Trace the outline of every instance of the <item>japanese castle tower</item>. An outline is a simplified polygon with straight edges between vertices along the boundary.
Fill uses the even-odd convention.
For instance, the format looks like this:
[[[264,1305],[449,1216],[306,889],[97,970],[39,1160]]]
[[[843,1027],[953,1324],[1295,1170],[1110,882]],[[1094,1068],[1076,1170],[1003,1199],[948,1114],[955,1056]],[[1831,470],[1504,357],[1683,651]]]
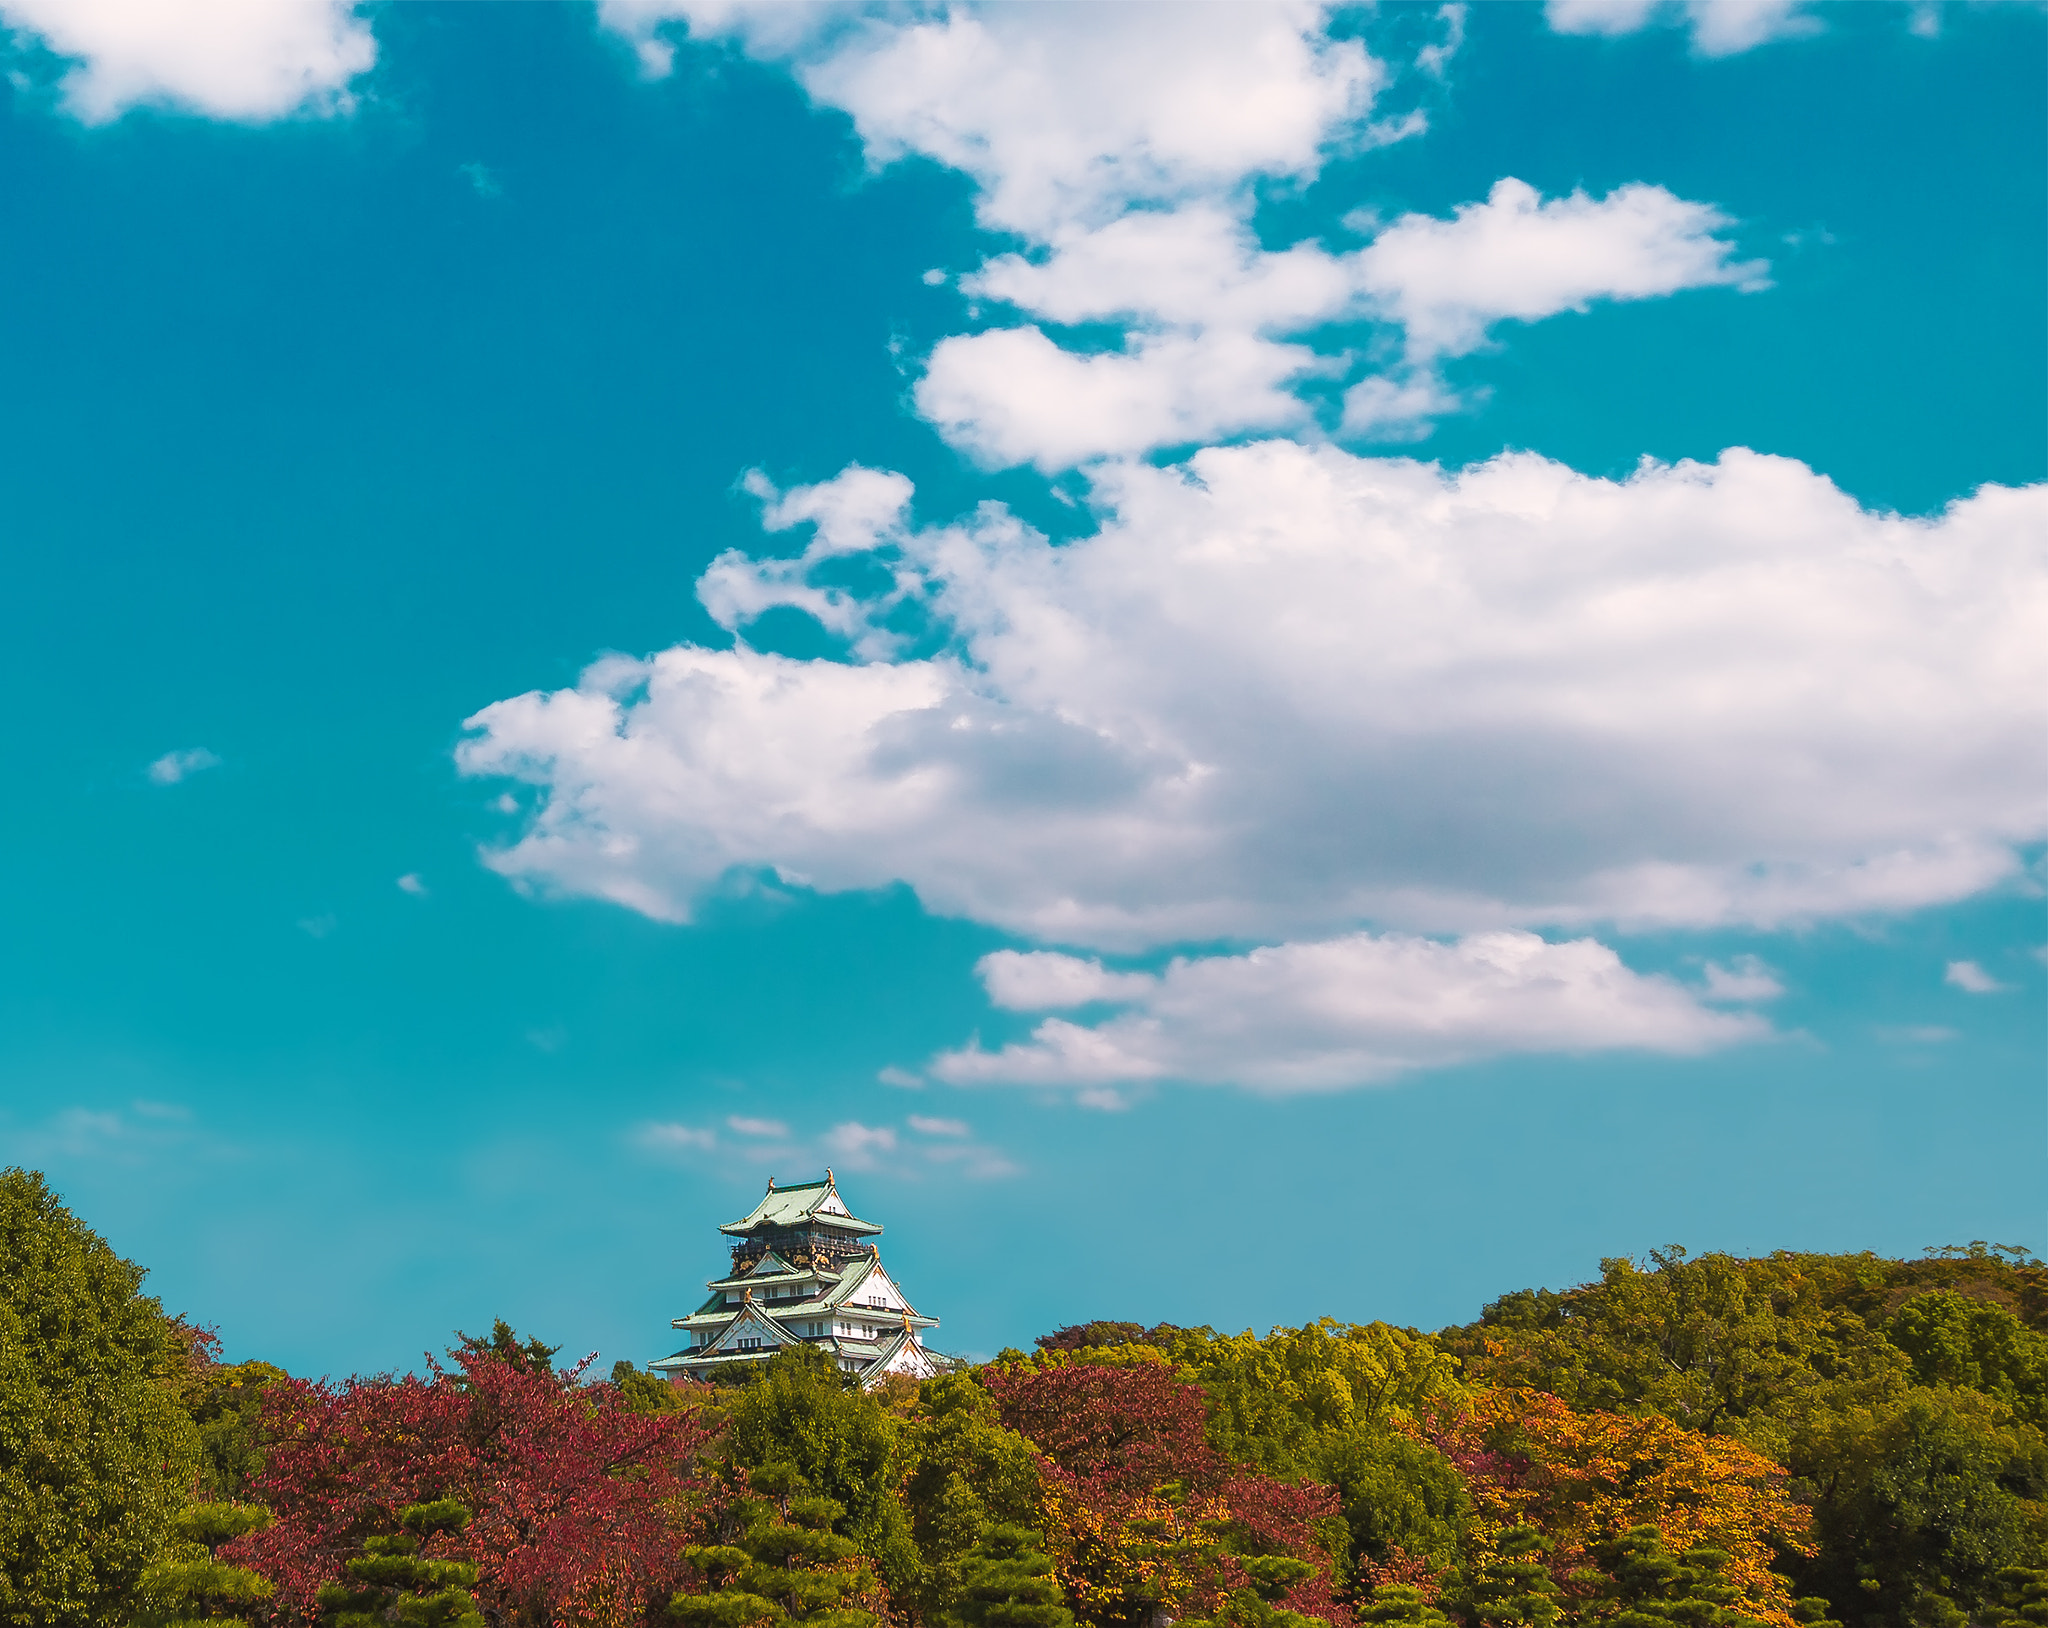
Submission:
[[[939,1320],[916,1313],[882,1265],[874,1239],[884,1228],[853,1216],[839,1196],[830,1168],[820,1180],[778,1188],[771,1178],[766,1195],[746,1217],[719,1228],[732,1239],[730,1273],[708,1282],[710,1297],[692,1314],[672,1320],[691,1340],[684,1349],[649,1365],[654,1372],[704,1381],[767,1360],[784,1347],[807,1343],[830,1353],[840,1369],[871,1385],[889,1373],[925,1379],[948,1366],[925,1349],[919,1336]]]

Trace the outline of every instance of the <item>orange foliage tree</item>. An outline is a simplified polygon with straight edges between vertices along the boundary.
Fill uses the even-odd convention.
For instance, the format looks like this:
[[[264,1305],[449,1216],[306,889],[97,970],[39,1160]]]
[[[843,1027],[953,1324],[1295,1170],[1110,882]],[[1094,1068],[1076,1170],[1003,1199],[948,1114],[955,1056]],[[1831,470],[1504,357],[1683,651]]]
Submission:
[[[1795,1628],[1789,1586],[1771,1568],[1776,1551],[1810,1555],[1809,1512],[1788,1496],[1784,1468],[1735,1440],[1686,1429],[1661,1414],[1628,1415],[1601,1411],[1575,1411],[1553,1395],[1523,1388],[1481,1391],[1456,1415],[1437,1415],[1426,1427],[1431,1438],[1464,1473],[1473,1503],[1472,1547],[1475,1560],[1490,1559],[1499,1534],[1521,1523],[1539,1527],[1554,1544],[1547,1563],[1568,1595],[1582,1595],[1590,1588],[1591,1548],[1636,1525],[1654,1526],[1674,1552],[1708,1545],[1729,1555],[1722,1579],[1739,1592],[1733,1608],[1782,1628]]]

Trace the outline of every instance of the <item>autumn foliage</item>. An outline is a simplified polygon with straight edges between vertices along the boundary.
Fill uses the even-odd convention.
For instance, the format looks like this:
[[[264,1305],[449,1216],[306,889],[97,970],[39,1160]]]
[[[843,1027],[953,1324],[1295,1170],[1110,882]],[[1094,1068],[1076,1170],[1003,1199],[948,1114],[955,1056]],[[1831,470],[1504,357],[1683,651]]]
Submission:
[[[281,1623],[313,1621],[319,1587],[336,1579],[367,1536],[396,1533],[401,1508],[437,1499],[457,1499],[474,1513],[465,1531],[433,1537],[424,1553],[478,1567],[477,1601],[493,1624],[637,1624],[659,1622],[668,1599],[692,1577],[682,1547],[716,1518],[724,1493],[704,1461],[716,1431],[701,1407],[650,1415],[629,1410],[613,1386],[580,1386],[575,1373],[513,1363],[484,1346],[459,1350],[452,1369],[433,1364],[427,1377],[384,1377],[327,1384],[285,1378],[266,1387],[262,1418],[267,1457],[249,1492],[274,1512],[274,1524],[229,1546],[222,1556],[263,1573],[277,1585],[271,1618]]]

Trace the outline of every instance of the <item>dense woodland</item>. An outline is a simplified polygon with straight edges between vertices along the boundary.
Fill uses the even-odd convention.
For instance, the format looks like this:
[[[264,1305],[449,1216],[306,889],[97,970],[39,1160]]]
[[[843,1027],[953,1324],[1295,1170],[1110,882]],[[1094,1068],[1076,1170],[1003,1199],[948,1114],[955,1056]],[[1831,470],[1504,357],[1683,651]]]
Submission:
[[[785,1353],[749,1384],[674,1387],[621,1363],[602,1378],[500,1323],[420,1374],[316,1381],[259,1361],[224,1363],[214,1334],[141,1294],[142,1269],[117,1257],[31,1172],[0,1173],[0,1623],[28,1628],[252,1624],[680,1625],[684,1628],[1167,1628],[1577,1628],[1877,1628],[2048,1625],[2048,1269],[2020,1250],[1973,1244],[1904,1261],[1857,1255],[1690,1256],[1678,1249],[1606,1263],[1597,1283],[1503,1295],[1472,1324],[1436,1332],[1326,1320],[1264,1336],[1096,1321],[923,1383],[854,1391],[814,1352]]]

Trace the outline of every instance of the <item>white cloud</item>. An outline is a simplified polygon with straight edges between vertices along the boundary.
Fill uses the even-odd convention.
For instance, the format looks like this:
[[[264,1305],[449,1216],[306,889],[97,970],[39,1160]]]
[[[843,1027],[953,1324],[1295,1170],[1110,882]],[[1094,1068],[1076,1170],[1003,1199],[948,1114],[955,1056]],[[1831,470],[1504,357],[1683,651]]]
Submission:
[[[1052,952],[1021,952],[1004,950],[983,957],[976,969],[994,1005],[1015,1011],[1070,1008],[1094,1002],[1136,1000],[1154,987],[1157,980],[1146,974],[1118,973],[1106,970],[1100,962]]]
[[[1314,242],[1267,250],[1250,227],[1255,181],[1312,178],[1330,153],[1407,138],[1427,125],[1419,110],[1372,120],[1373,103],[1390,74],[1357,40],[1332,40],[1324,7],[1295,0],[1182,8],[1170,14],[1138,5],[951,6],[937,16],[889,10],[738,6],[719,0],[607,0],[600,16],[639,48],[651,71],[667,71],[672,24],[785,64],[818,102],[848,112],[875,166],[917,153],[971,176],[984,223],[1024,238],[1028,251],[999,254],[959,280],[964,296],[1030,318],[939,341],[914,392],[918,410],[954,444],[988,466],[1030,463],[1050,472],[1100,459],[1274,431],[1318,433],[1314,386],[1335,382],[1345,397],[1337,434],[1382,441],[1412,439],[1461,403],[1433,373],[1435,358],[1477,349],[1492,324],[1719,284],[1762,286],[1763,262],[1735,263],[1721,213],[1647,184],[1547,201],[1513,178],[1447,221],[1405,216],[1363,249],[1337,254]],[[1365,377],[1365,351],[1320,354],[1302,340],[1337,320],[1402,324],[1409,357],[1393,374]],[[1464,8],[1448,4],[1416,67],[1440,78],[1462,40]],[[1046,329],[1086,322],[1121,326],[1121,344],[1080,346]]]
[[[1362,379],[1346,393],[1340,434],[1402,439],[1460,404],[1432,370],[1437,358],[1476,350],[1500,321],[1533,322],[1603,300],[1639,300],[1702,286],[1764,287],[1765,262],[1739,260],[1721,233],[1733,223],[1715,209],[1639,183],[1597,199],[1580,192],[1550,200],[1511,177],[1446,219],[1410,214],[1381,229],[1364,248],[1338,255],[1311,243],[1268,252],[1237,213],[1216,203],[1138,212],[1101,227],[1057,230],[1044,256],[1000,255],[961,281],[963,292],[1057,324],[1120,322],[1128,333],[1122,350],[1082,353],[1064,347],[1039,326],[1003,327],[940,341],[915,392],[919,410],[952,441],[990,465],[1030,462],[1049,470],[1169,446],[1311,425],[1311,409],[1295,388],[1304,380],[1349,376],[1364,364],[1357,349],[1322,355],[1297,340],[1338,319],[1394,323],[1405,333],[1406,366]]]
[[[1257,430],[1304,426],[1311,416],[1306,405],[1282,386],[1319,366],[1313,351],[1227,330],[1136,339],[1127,352],[1080,354],[1059,347],[1035,326],[945,338],[936,348],[914,394],[919,410],[951,442],[993,468],[1031,462],[1050,473],[1100,458],[1219,439]]]
[[[1359,284],[1389,317],[1403,325],[1411,357],[1463,354],[1484,343],[1489,326],[1502,320],[1535,321],[1567,311],[1582,311],[1594,300],[1641,300],[1690,288],[1729,285],[1752,289],[1765,286],[1766,262],[1736,262],[1732,245],[1717,235],[1734,223],[1712,207],[1678,198],[1661,187],[1632,183],[1596,200],[1582,192],[1547,201],[1520,179],[1504,178],[1495,184],[1485,202],[1461,205],[1448,221],[1422,215],[1404,215],[1359,253]]]
[[[967,1122],[956,1119],[911,1115],[907,1122],[914,1131],[925,1136],[949,1138],[966,1138],[972,1133]]]
[[[323,939],[334,931],[338,925],[337,918],[330,912],[321,915],[300,919],[297,924],[300,929],[316,940]]]
[[[425,896],[428,890],[423,881],[417,873],[407,873],[397,878],[396,885],[400,890],[415,896]]]
[[[1784,993],[1783,984],[1755,955],[1743,955],[1734,958],[1730,966],[1709,962],[1704,967],[1704,999],[1717,1002],[1749,1002],[1775,999]]]
[[[368,22],[357,15],[354,0],[0,0],[0,25],[35,38],[55,55],[75,61],[62,80],[67,108],[85,123],[104,123],[137,106],[161,106],[227,120],[259,123],[304,111],[330,114],[351,107],[347,86],[376,62],[376,43]]]
[[[659,1154],[674,1154],[692,1150],[709,1151],[717,1146],[716,1134],[712,1129],[694,1127],[674,1122],[648,1122],[635,1127],[632,1138],[643,1149]]]
[[[841,1167],[864,1171],[878,1168],[884,1157],[896,1153],[898,1139],[895,1130],[889,1127],[871,1127],[856,1121],[848,1121],[835,1126],[823,1136],[822,1143],[828,1155]]]
[[[1130,464],[1097,472],[1098,533],[1057,547],[991,504],[960,524],[918,530],[897,513],[877,535],[893,610],[911,579],[954,653],[889,660],[895,637],[871,621],[860,666],[689,646],[596,664],[575,689],[508,698],[472,717],[461,768],[529,781],[540,793],[520,840],[487,857],[504,874],[678,921],[730,868],[776,869],[827,892],[908,882],[930,908],[1051,942],[1122,950],[1209,938],[1319,938],[1367,923],[1436,933],[1531,925],[1758,926],[1935,904],[1979,892],[2016,872],[2012,847],[2048,832],[2038,751],[2048,657],[2035,633],[2048,611],[2048,489],[1987,489],[1930,521],[1871,514],[1799,463],[1734,450],[1715,465],[1650,466],[1624,482],[1590,479],[1535,455],[1509,455],[1462,472],[1279,442],[1202,451],[1177,470]]]
[[[221,760],[212,752],[203,747],[165,753],[147,766],[146,773],[151,782],[160,785],[174,785],[196,773],[218,766]]]
[[[1546,0],[1546,18],[1550,27],[1559,33],[1616,36],[1638,32],[1652,26],[1680,26],[1689,29],[1693,50],[1703,57],[1735,55],[1771,41],[1812,36],[1824,28],[1803,0]]]
[[[741,1116],[729,1116],[726,1122],[729,1128],[739,1134],[758,1139],[783,1139],[789,1136],[789,1127],[779,1120]]]
[[[1127,1010],[1089,1025],[1050,1017],[1025,1041],[994,1051],[965,1048],[933,1060],[933,1075],[958,1085],[991,1083],[1112,1089],[1166,1079],[1240,1083],[1271,1092],[1327,1090],[1385,1081],[1414,1070],[1502,1054],[1634,1049],[1689,1055],[1764,1035],[1768,1028],[1756,1017],[1710,1011],[1674,980],[1633,974],[1609,948],[1588,939],[1556,944],[1523,932],[1493,932],[1447,944],[1417,937],[1356,934],[1333,940],[1266,947],[1243,955],[1176,959],[1161,975],[1125,992]],[[1086,988],[1093,963],[1076,962],[1075,987]],[[982,963],[992,997],[1001,1002],[997,980]]]
[[[1969,960],[1957,960],[1946,964],[1944,982],[1967,993],[1981,995],[2002,992],[2009,987],[1998,981],[1976,962]]]
[[[730,38],[759,58],[784,61],[817,102],[846,110],[878,167],[914,153],[963,171],[979,182],[981,217],[992,226],[1039,236],[1066,222],[1109,220],[1129,206],[1233,191],[1254,175],[1311,177],[1332,144],[1356,139],[1386,72],[1357,40],[1331,40],[1324,31],[1325,7],[1296,0],[1210,4],[1166,13],[1146,6],[957,6],[935,16],[889,11],[694,3],[690,0],[601,0],[600,18],[640,47],[644,65],[659,72],[667,65],[662,26],[680,20],[699,38]]]

